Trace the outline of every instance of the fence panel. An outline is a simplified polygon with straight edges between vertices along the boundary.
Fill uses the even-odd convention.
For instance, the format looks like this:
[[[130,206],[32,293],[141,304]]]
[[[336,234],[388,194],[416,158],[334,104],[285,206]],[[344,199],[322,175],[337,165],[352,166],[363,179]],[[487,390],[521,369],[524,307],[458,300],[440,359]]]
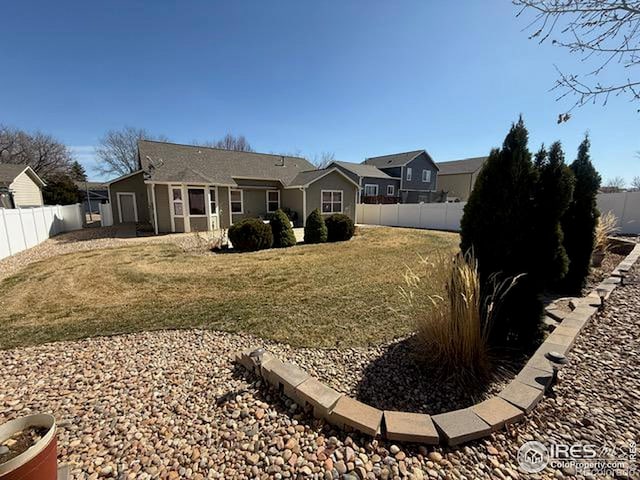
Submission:
[[[104,227],[113,225],[113,218],[112,211],[110,203],[98,203],[101,225]]]
[[[83,228],[83,212],[80,204],[64,206],[46,206],[33,208],[13,209],[0,208],[0,259],[4,258],[36,245],[58,233],[79,229]]]
[[[599,194],[597,198],[598,207],[601,213],[605,213],[611,211],[618,219],[618,225],[620,233],[627,234],[640,234],[640,192],[623,192],[619,193],[607,193]]]
[[[391,205],[358,204],[357,209],[358,222],[363,224],[410,227],[439,230],[459,231],[464,208],[465,202],[450,203],[399,204]],[[599,210],[603,213],[610,211],[618,218],[618,225],[622,234],[640,234],[640,192],[623,192],[617,193],[598,194],[597,203]]]

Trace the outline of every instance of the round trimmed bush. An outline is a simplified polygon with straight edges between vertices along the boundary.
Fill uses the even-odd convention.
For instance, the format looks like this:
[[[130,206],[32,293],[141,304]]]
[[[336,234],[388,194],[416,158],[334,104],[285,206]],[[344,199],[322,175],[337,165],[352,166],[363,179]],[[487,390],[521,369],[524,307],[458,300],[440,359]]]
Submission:
[[[307,218],[305,227],[304,228],[304,243],[322,243],[327,241],[327,228],[319,209],[314,209]]]
[[[276,248],[281,248],[293,246],[297,243],[289,218],[282,209],[278,209],[272,216],[270,221],[273,237],[273,246]]]
[[[343,241],[349,240],[354,235],[355,227],[351,218],[343,214],[333,214],[326,219],[325,222],[328,232],[328,236],[327,240],[330,242]]]
[[[248,218],[234,224],[229,228],[228,235],[230,240],[233,245],[234,249],[241,251],[252,251],[270,248],[273,244],[273,236],[271,226],[256,218]]]

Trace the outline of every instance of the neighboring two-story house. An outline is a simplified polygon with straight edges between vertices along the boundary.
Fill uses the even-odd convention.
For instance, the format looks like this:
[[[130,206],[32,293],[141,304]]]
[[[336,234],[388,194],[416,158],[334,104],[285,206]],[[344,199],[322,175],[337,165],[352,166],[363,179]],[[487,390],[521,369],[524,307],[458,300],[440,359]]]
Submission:
[[[397,195],[401,203],[435,202],[439,196],[436,191],[437,185],[438,167],[428,153],[424,149],[415,151],[399,153],[365,159],[363,164],[375,167],[389,176],[398,180]]]

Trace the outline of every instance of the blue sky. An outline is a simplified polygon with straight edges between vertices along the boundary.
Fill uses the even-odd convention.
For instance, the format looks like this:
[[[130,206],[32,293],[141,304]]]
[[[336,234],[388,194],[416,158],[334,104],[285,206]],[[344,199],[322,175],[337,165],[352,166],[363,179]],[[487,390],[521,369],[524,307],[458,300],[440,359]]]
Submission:
[[[34,2],[27,0],[4,4],[0,43],[3,71],[0,75],[0,122],[27,130],[42,129],[70,145],[95,179],[92,150],[106,130],[129,125],[143,128],[177,142],[218,139],[228,132],[245,135],[257,151],[271,152],[335,153],[337,159],[358,162],[368,156],[424,148],[438,161],[483,155],[501,143],[510,124],[522,112],[529,130],[532,150],[560,139],[570,162],[586,130],[591,134],[593,159],[604,177],[622,176],[629,180],[640,173],[640,121],[639,106],[620,98],[610,100],[608,106],[590,105],[577,109],[569,123],[557,125],[557,114],[570,108],[573,100],[555,101],[557,94],[549,91],[556,77],[554,63],[567,71],[586,72],[579,58],[551,45],[539,45],[522,31],[527,22],[508,1],[431,2],[423,1],[184,1]],[[612,80],[625,75],[618,68],[606,74]]]

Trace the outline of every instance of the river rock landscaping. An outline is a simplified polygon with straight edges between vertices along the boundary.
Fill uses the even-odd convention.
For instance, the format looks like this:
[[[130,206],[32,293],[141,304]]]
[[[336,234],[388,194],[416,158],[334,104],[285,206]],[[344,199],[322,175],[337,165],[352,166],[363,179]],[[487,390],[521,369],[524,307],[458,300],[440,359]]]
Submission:
[[[248,336],[198,330],[164,331],[55,343],[0,352],[0,385],[0,422],[33,412],[52,412],[59,421],[59,461],[69,464],[72,478],[298,478],[524,478],[518,471],[516,456],[518,448],[527,440],[581,442],[618,448],[618,455],[639,435],[640,415],[636,407],[640,399],[640,361],[636,354],[640,344],[640,284],[619,287],[610,298],[606,308],[579,336],[553,397],[546,397],[522,423],[459,449],[429,448],[391,443],[356,434],[349,435],[313,419],[284,397],[267,389],[260,380],[232,362],[232,353],[260,343],[326,379],[342,377],[350,361],[356,370],[366,363],[367,353],[356,349],[328,350],[324,362],[314,361],[312,351],[298,351]],[[547,469],[532,478],[562,478],[572,476],[576,471]],[[343,391],[352,390],[357,383],[347,383]],[[637,265],[630,275],[638,279]]]

